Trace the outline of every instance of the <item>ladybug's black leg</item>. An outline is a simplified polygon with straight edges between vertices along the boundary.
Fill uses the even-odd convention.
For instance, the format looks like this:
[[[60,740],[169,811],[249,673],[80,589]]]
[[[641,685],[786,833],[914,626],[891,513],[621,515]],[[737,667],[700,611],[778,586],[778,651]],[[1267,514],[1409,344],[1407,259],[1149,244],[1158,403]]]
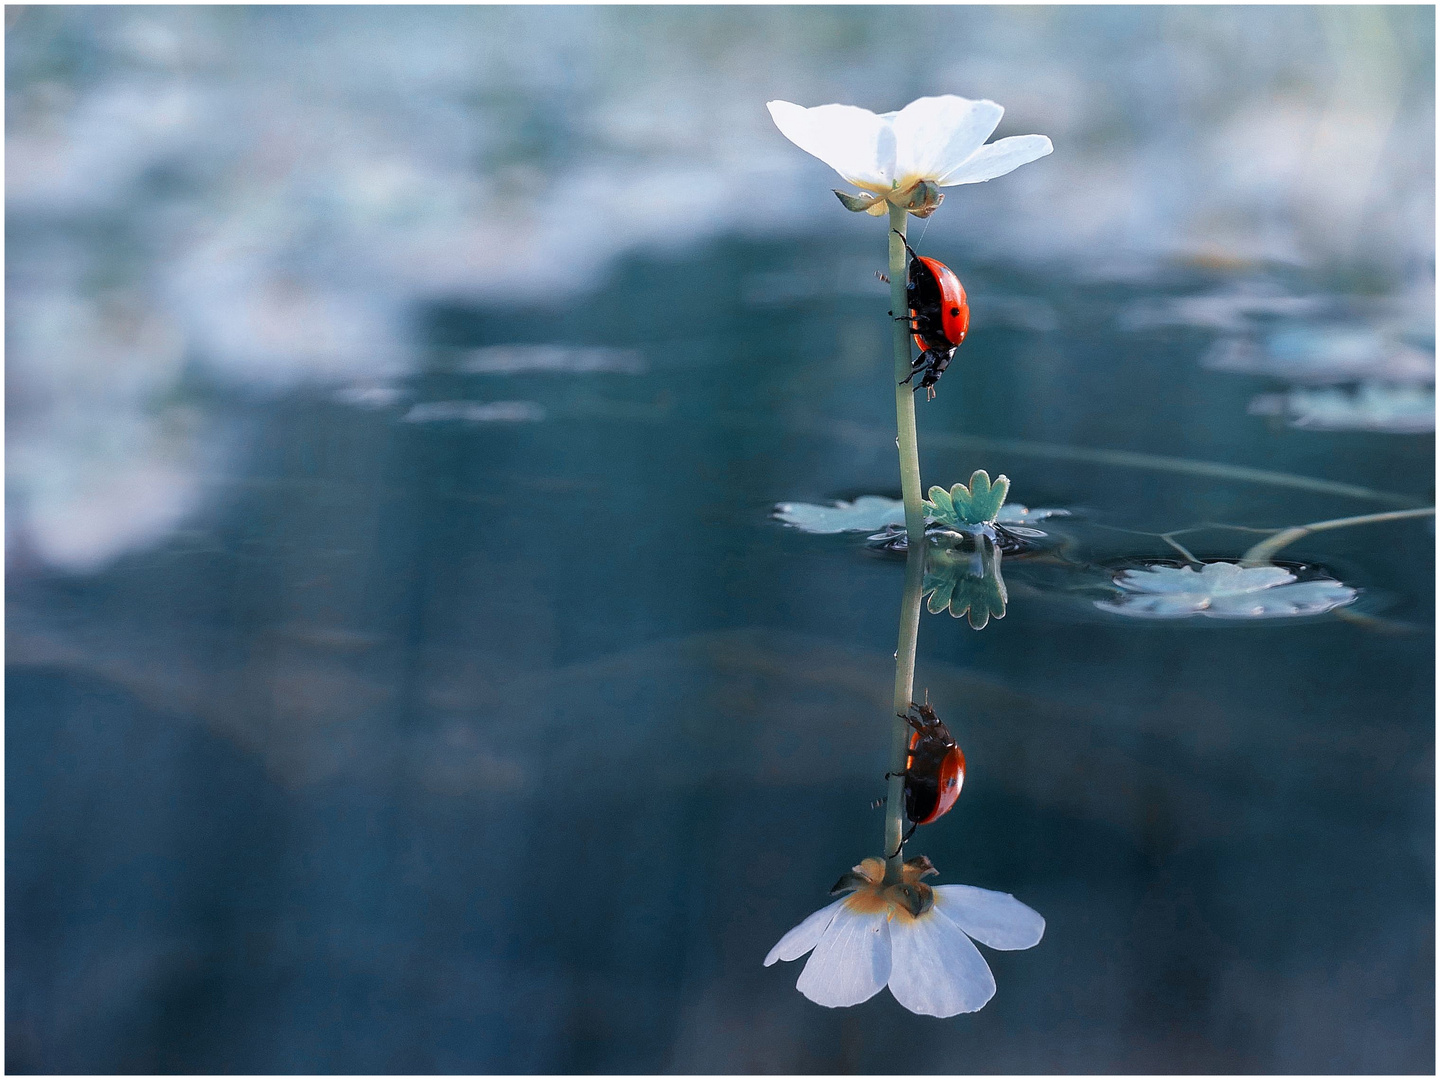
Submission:
[[[904,846],[913,835],[917,827],[917,823],[912,823],[910,828],[900,842],[895,852],[891,853],[890,858],[898,856],[903,850]]]

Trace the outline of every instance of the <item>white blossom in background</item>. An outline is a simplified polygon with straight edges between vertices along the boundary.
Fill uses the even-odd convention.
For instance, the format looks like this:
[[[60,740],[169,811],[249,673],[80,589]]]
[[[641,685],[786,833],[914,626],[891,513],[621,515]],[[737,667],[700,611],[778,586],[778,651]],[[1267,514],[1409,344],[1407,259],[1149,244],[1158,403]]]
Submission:
[[[1029,949],[1042,939],[1045,923],[1039,914],[1008,894],[962,885],[925,886],[920,879],[936,872],[924,856],[905,862],[902,882],[885,886],[883,859],[867,857],[838,883],[834,891],[849,890],[849,895],[816,912],[783,936],[765,958],[767,968],[779,960],[793,961],[814,950],[797,981],[797,989],[814,1003],[833,1008],[861,1004],[887,986],[900,1004],[914,1013],[942,1017],[977,1011],[993,997],[996,987],[990,968],[971,940],[1002,950]]]
[[[766,105],[779,130],[793,143],[832,167],[848,182],[868,194],[856,198],[837,191],[846,207],[879,216],[889,201],[925,216],[937,206],[942,195],[921,192],[922,184],[943,187],[987,181],[1053,152],[1050,138],[1036,134],[1008,137],[986,144],[1003,116],[1004,108],[992,101],[946,95],[916,99],[899,111],[879,114],[851,105],[830,104],[807,108],[779,99]]]
[[[1124,571],[1115,578],[1115,583],[1122,591],[1118,599],[1094,602],[1101,609],[1128,616],[1158,619],[1177,619],[1196,615],[1224,619],[1278,618],[1320,614],[1352,602],[1358,594],[1357,590],[1327,577],[1299,582],[1291,571],[1277,566],[1244,567],[1236,563],[1214,562],[1199,568],[1161,565]]]

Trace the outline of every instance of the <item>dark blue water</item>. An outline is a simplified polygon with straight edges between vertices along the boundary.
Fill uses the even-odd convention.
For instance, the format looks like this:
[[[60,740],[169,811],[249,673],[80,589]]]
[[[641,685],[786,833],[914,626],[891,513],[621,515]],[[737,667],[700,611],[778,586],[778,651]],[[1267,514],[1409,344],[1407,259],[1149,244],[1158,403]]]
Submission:
[[[599,292],[561,312],[437,305],[416,317],[428,359],[391,406],[361,409],[319,389],[251,397],[193,378],[185,390],[205,417],[204,503],[179,530],[88,575],[12,557],[7,618],[7,1069],[16,1072],[1430,1072],[1434,1064],[1433,530],[1424,518],[1317,534],[1285,552],[1362,590],[1346,615],[1249,623],[1131,621],[1092,606],[1096,568],[1176,554],[1150,534],[1207,521],[1266,528],[1431,503],[1433,437],[1297,430],[1244,412],[1265,379],[1202,370],[1203,328],[1120,329],[1125,305],[1226,283],[1196,270],[1137,285],[1092,284],[994,265],[964,268],[977,328],[919,421],[926,484],[1007,472],[1015,501],[1078,511],[1046,527],[1064,546],[1004,561],[1009,609],[980,633],[946,614],[922,616],[916,677],[964,746],[970,773],[957,809],[914,839],[949,881],[1009,891],[1046,916],[1045,940],[1027,953],[988,953],[1000,991],[983,1012],[943,1022],[907,1014],[886,993],[853,1010],[821,1010],[795,992],[798,965],[760,966],[773,941],[817,906],[838,874],[877,848],[902,564],[868,551],[859,535],[808,536],[769,519],[772,503],[898,493],[882,287],[777,297],[773,285],[803,266],[869,258],[869,247],[724,241],[665,260],[628,259]],[[638,349],[646,373],[463,375],[465,348],[532,341]],[[1314,477],[1375,489],[1373,497],[1064,455],[1054,445],[1116,449]],[[414,402],[534,401],[541,421],[404,421]],[[1219,530],[1185,538],[1199,557],[1235,559],[1256,536]],[[1043,317],[986,323],[987,299]]]

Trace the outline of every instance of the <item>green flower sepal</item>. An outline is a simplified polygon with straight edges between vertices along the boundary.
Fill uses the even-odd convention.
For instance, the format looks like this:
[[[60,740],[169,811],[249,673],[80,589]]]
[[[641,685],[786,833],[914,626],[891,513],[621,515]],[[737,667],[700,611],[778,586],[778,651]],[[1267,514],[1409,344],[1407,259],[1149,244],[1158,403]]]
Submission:
[[[1010,482],[1006,476],[1000,475],[992,482],[985,470],[976,470],[971,476],[969,486],[957,483],[948,491],[939,486],[933,486],[929,491],[930,498],[922,504],[926,513],[935,523],[959,529],[990,524],[994,522],[1008,494]]]
[[[853,194],[836,189],[832,189],[847,210],[878,216],[888,213],[888,204],[892,203],[919,218],[928,218],[943,203],[944,195],[933,181],[922,180],[904,190],[894,189],[888,196],[872,192]]]

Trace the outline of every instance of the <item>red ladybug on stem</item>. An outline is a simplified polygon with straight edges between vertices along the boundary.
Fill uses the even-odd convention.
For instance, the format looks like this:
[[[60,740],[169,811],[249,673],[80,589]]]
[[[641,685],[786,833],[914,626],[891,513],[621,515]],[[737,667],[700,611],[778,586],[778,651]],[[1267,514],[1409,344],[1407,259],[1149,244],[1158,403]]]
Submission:
[[[913,362],[910,374],[901,384],[909,383],[918,373],[923,375],[915,389],[925,388],[928,400],[935,396],[934,386],[950,363],[955,351],[968,333],[970,312],[964,287],[952,270],[937,260],[917,255],[902,235],[902,242],[910,256],[906,287],[909,315],[896,317],[908,322],[921,353]]]
[[[962,750],[927,701],[924,705],[912,702],[908,714],[899,714],[913,729],[906,763],[904,788],[906,817],[913,824],[901,842],[901,848],[919,825],[931,823],[950,810],[957,799],[964,781],[965,759]]]

